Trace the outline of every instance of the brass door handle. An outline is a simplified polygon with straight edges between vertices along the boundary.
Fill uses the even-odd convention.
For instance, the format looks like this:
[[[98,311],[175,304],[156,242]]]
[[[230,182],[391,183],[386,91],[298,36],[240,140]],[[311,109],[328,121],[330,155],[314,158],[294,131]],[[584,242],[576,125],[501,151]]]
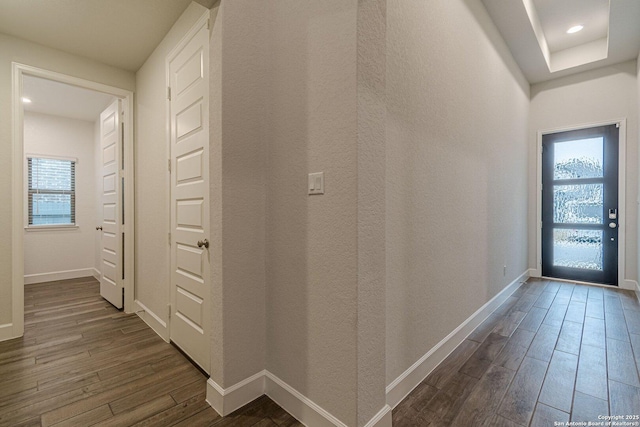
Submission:
[[[100,231],[103,230],[102,226],[98,226],[97,225],[96,230]]]
[[[206,239],[202,240],[200,240],[197,242],[197,246],[200,248],[205,247],[205,248],[209,248],[209,241]]]

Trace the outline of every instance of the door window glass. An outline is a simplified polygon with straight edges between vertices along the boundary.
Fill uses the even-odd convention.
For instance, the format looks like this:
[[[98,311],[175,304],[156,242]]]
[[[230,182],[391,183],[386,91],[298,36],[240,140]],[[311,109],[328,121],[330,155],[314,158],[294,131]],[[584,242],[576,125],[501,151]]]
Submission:
[[[582,184],[580,185],[554,185],[553,193],[554,203],[554,223],[569,224],[582,224],[586,223],[597,224],[603,224],[603,184]]]
[[[553,230],[553,265],[556,266],[603,271],[603,231],[597,230],[556,229]]]
[[[560,142],[554,143],[554,180],[588,178],[594,178],[603,177],[603,137],[584,139]]]

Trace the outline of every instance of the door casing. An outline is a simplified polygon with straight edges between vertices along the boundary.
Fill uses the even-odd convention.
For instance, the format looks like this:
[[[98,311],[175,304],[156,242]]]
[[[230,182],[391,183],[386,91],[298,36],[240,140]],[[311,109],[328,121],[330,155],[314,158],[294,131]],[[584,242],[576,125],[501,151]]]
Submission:
[[[123,89],[68,75],[24,64],[12,62],[12,157],[13,161],[12,182],[12,339],[24,335],[24,246],[23,242],[24,218],[24,140],[23,130],[24,116],[22,101],[22,83],[24,74],[109,94],[121,99],[125,116],[124,154],[125,158],[123,175],[126,181],[124,235],[132,237],[125,240],[125,250],[129,261],[125,265],[125,278],[124,282],[125,298],[124,311],[130,313],[134,311],[134,172],[134,146],[133,141],[134,105],[133,92]]]
[[[618,227],[618,288],[635,290],[635,281],[625,279],[625,268],[626,252],[625,248],[626,236],[626,138],[626,118],[612,120],[582,124],[558,128],[539,130],[537,134],[536,157],[536,221],[534,225],[536,230],[536,266],[531,271],[531,277],[542,277],[542,231],[541,227],[542,221],[542,136],[549,134],[617,124],[619,128],[619,150],[618,189],[619,193],[618,202],[618,210],[619,214]]]

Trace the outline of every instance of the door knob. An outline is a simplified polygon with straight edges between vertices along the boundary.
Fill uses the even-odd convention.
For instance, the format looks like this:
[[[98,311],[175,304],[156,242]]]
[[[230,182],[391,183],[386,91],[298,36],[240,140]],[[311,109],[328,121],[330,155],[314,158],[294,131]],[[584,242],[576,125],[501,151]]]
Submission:
[[[103,229],[102,226],[98,226],[97,225],[96,230],[101,231]]]
[[[197,246],[200,248],[205,247],[205,248],[209,248],[209,241],[206,239],[202,240],[200,240],[197,242]]]

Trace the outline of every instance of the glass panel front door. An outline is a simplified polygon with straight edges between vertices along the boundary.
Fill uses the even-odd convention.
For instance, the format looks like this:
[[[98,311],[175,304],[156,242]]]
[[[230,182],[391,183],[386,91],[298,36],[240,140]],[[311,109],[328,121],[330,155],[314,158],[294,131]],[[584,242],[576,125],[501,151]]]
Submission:
[[[618,128],[615,125],[543,135],[542,238],[542,276],[617,285],[618,195]]]

